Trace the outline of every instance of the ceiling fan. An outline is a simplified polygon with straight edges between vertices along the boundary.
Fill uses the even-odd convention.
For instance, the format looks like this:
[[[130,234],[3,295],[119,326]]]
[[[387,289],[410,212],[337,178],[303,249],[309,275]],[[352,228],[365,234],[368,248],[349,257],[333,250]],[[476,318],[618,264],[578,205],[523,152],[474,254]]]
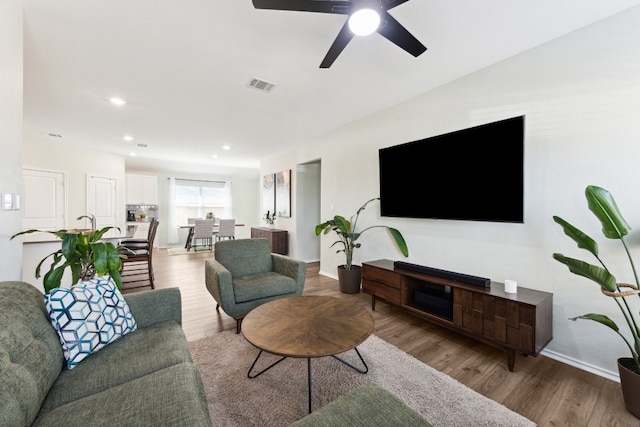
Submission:
[[[253,4],[256,9],[287,10],[326,13],[348,15],[349,17],[340,31],[320,65],[320,68],[329,68],[350,41],[356,35],[365,35],[376,32],[406,51],[416,57],[426,51],[426,47],[419,41],[404,27],[389,14],[389,10],[409,0],[261,0],[253,0]],[[360,31],[357,27],[359,18],[370,24],[368,29]]]

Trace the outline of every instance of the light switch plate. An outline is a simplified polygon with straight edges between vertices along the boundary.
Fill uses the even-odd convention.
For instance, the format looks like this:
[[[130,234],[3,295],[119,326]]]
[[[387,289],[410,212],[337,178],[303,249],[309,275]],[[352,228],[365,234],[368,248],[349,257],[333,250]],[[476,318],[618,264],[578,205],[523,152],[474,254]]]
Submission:
[[[13,210],[13,194],[11,193],[3,193],[2,196],[2,210]]]

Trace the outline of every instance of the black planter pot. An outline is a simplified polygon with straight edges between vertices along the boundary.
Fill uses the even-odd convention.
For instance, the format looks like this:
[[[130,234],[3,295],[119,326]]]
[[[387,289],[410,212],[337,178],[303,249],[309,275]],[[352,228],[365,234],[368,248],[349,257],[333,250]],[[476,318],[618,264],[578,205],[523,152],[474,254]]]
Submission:
[[[338,274],[340,291],[344,293],[353,294],[360,292],[361,274],[361,266],[352,265],[350,270],[346,270],[345,265],[339,265],[338,268]]]
[[[636,417],[640,419],[640,374],[636,373],[633,369],[634,366],[632,358],[628,357],[629,358],[620,358],[617,360],[620,379],[625,406],[628,411]]]

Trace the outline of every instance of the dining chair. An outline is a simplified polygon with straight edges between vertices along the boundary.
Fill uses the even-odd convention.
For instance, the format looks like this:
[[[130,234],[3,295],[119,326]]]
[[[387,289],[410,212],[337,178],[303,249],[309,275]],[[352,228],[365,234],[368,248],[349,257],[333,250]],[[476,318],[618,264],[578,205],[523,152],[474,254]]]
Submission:
[[[189,225],[188,230],[187,238],[185,244],[185,248],[188,252],[191,249],[194,229],[195,221],[202,218],[187,218],[187,225]]]
[[[217,231],[216,238],[217,240],[228,239],[235,239],[235,219],[220,219],[219,222],[218,233]]]
[[[152,259],[153,253],[153,246],[159,221],[155,218],[152,218],[149,229],[147,239],[131,239],[121,241],[119,253],[124,256],[122,260],[121,274],[123,290],[144,287],[150,287],[155,289]]]
[[[204,246],[211,250],[213,246],[213,220],[209,219],[197,219],[194,226],[192,239],[192,243],[191,247],[193,247],[194,251],[197,251],[198,246]],[[203,243],[199,245],[198,243],[199,239]]]

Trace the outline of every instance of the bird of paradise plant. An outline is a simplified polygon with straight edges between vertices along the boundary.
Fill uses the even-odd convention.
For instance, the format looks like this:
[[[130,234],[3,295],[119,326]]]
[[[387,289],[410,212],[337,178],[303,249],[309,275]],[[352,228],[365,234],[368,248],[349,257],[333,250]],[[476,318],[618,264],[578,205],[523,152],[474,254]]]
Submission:
[[[585,194],[588,203],[588,207],[601,223],[603,235],[610,239],[618,239],[624,248],[634,276],[635,284],[629,284],[619,283],[615,277],[607,267],[600,256],[597,242],[585,233],[558,216],[553,217],[554,221],[563,227],[564,233],[577,243],[578,248],[584,249],[592,254],[600,265],[595,265],[557,253],[553,253],[553,258],[567,266],[572,273],[587,278],[599,285],[602,293],[613,298],[623,315],[628,327],[631,337],[625,336],[615,322],[607,316],[602,314],[590,313],[574,317],[569,320],[585,319],[595,321],[609,328],[622,338],[628,347],[633,361],[633,369],[636,373],[640,373],[640,366],[638,350],[640,346],[640,330],[638,326],[638,319],[630,307],[626,297],[638,295],[638,277],[634,263],[627,244],[624,238],[631,228],[623,218],[613,197],[608,191],[600,187],[591,185],[586,187]]]
[[[356,249],[361,247],[361,243],[357,241],[365,231],[375,228],[386,228],[390,233],[398,248],[405,257],[408,257],[408,246],[402,234],[395,228],[382,225],[376,225],[370,226],[360,231],[356,231],[357,222],[359,218],[360,213],[366,208],[369,203],[381,199],[378,197],[369,200],[357,210],[356,214],[349,221],[344,217],[336,214],[333,219],[327,221],[315,226],[315,233],[318,237],[322,233],[326,234],[333,230],[337,233],[339,240],[335,241],[330,247],[339,245],[337,252],[345,252],[345,270],[351,270],[353,258],[353,254]]]

